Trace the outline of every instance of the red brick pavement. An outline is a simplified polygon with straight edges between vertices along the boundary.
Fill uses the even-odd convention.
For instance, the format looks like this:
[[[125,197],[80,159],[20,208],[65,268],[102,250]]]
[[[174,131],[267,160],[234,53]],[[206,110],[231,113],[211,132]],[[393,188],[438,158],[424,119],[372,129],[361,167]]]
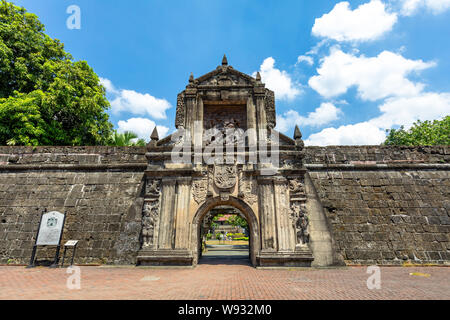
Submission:
[[[366,283],[369,276],[366,267],[353,267],[333,269],[256,269],[246,265],[212,265],[204,264],[188,269],[132,267],[81,267],[81,290],[67,290],[66,282],[70,274],[66,273],[67,269],[56,269],[42,268],[26,269],[22,267],[0,267],[0,299],[169,299],[191,299],[195,300],[210,299],[226,300],[245,299],[371,299],[450,299],[450,267],[381,267],[381,290],[368,290]],[[409,275],[414,272],[425,273],[430,277]]]

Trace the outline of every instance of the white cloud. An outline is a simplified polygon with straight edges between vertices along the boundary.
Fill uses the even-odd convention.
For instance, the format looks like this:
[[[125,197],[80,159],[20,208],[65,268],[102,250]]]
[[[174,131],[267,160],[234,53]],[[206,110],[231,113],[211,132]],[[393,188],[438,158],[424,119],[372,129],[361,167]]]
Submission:
[[[407,128],[411,127],[414,122],[418,120],[422,121],[439,119],[450,114],[450,93],[441,93],[425,92],[413,97],[388,98],[379,108],[383,115],[370,120],[369,122],[381,128],[390,128],[396,125],[403,125]]]
[[[121,112],[129,112],[138,115],[147,115],[157,119],[166,119],[166,110],[172,107],[168,101],[164,99],[158,99],[147,93],[143,94],[132,90],[117,90],[110,80],[104,78],[100,78],[101,83],[105,86],[107,93],[113,96],[111,104],[112,111],[115,115]]]
[[[297,60],[297,64],[304,62],[305,62],[309,65],[313,65],[314,63],[314,61],[312,57],[310,56],[304,55],[300,55]]]
[[[421,60],[412,60],[404,58],[402,55],[388,51],[384,51],[375,57],[356,56],[352,54],[343,53],[340,49],[332,48],[330,55],[324,58],[320,66],[317,70],[318,75],[314,76],[309,79],[309,84],[313,89],[326,98],[334,97],[346,93],[350,87],[356,86],[360,97],[364,100],[369,100],[373,101],[384,98],[394,96],[414,96],[420,93],[424,89],[424,84],[412,82],[405,77],[411,73],[430,68],[436,64],[432,62],[424,62]]]
[[[386,138],[385,131],[379,128],[375,125],[368,122],[363,122],[352,125],[345,125],[338,128],[327,128],[317,133],[310,135],[309,138],[304,141],[305,145],[312,146],[341,145],[377,145],[382,143]]]
[[[427,92],[411,97],[400,97],[388,98],[379,108],[382,114],[379,116],[364,122],[342,126],[338,128],[327,128],[315,134],[311,134],[305,142],[306,145],[317,145],[321,146],[328,145],[364,145],[379,144],[385,141],[385,130],[397,126],[404,125],[405,129],[409,129],[413,123],[419,120],[423,121],[441,119],[450,114],[450,93],[442,93]]]
[[[286,132],[292,128],[296,125],[303,126],[320,126],[331,122],[338,119],[342,112],[339,108],[335,107],[332,103],[322,103],[315,111],[308,113],[308,116],[306,117],[299,115],[297,111],[293,110],[288,111],[282,115],[277,115],[277,129],[282,132]]]
[[[100,82],[105,88],[107,92],[107,93],[117,95],[115,94],[119,94],[119,92],[112,83],[109,79],[100,77],[99,76]]]
[[[368,3],[363,4],[352,11],[348,2],[340,2],[336,4],[332,11],[315,20],[315,23],[312,29],[312,34],[315,36],[333,39],[339,41],[369,41],[378,39],[385,33],[391,30],[393,26],[397,21],[397,14],[387,12],[384,4],[379,0],[373,0]]]
[[[266,84],[266,87],[274,91],[276,99],[284,100],[291,100],[297,97],[301,92],[300,85],[295,83],[290,76],[286,71],[277,69],[274,66],[276,61],[271,57],[267,57],[263,62],[260,68],[260,73],[262,80],[262,82]],[[256,77],[256,72],[254,72],[252,77]]]
[[[144,118],[131,118],[123,122],[122,120],[118,122],[118,132],[122,133],[126,131],[131,131],[138,135],[138,137],[146,141],[150,141],[150,136],[154,129],[156,125],[154,121]],[[160,139],[166,136],[170,128],[163,126],[157,126],[158,133]]]
[[[112,108],[112,112],[116,114],[124,111],[139,115],[148,115],[156,119],[165,119],[166,117],[165,111],[170,108],[171,108],[171,104],[167,100],[163,99],[159,99],[154,97],[149,94],[142,94],[132,90],[121,90],[120,95],[115,98],[111,103]]]
[[[415,14],[422,8],[432,12],[434,14],[439,14],[449,9],[450,9],[450,0],[398,0],[401,5],[401,14],[406,16],[410,16]]]

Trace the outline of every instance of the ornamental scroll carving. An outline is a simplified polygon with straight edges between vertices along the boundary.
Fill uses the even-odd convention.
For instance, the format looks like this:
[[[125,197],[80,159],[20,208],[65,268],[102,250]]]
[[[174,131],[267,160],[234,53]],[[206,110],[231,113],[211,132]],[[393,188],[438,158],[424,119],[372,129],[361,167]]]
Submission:
[[[146,186],[144,202],[143,210],[142,225],[142,248],[149,248],[153,246],[155,238],[155,234],[157,229],[157,225],[159,220],[160,200],[160,195],[161,191],[160,186],[160,180],[146,180]]]
[[[175,127],[177,128],[181,127],[185,127],[185,112],[184,95],[183,93],[179,93],[177,97],[177,105],[176,114]]]
[[[249,204],[252,205],[256,203],[258,199],[257,192],[257,184],[255,180],[251,176],[249,177],[242,172],[240,173],[239,186],[239,197],[240,197]]]
[[[274,92],[270,90],[266,90],[265,105],[267,124],[268,128],[273,129],[276,125],[275,101],[275,99]]]

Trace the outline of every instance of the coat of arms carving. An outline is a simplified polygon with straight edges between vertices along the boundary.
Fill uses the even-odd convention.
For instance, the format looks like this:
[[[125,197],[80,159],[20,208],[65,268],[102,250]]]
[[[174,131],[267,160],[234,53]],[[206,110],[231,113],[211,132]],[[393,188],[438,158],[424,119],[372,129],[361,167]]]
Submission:
[[[207,196],[208,183],[207,180],[202,180],[204,179],[200,180],[197,180],[193,182],[193,196],[195,201],[199,204],[205,201]]]
[[[229,189],[235,186],[237,178],[237,170],[235,165],[229,165],[223,164],[225,165],[215,165],[214,168],[214,182],[216,186],[220,189]]]

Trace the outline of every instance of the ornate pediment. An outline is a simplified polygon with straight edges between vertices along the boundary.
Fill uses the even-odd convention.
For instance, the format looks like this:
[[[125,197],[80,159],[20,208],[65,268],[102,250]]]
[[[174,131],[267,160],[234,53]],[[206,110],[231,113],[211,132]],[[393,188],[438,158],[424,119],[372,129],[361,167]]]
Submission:
[[[194,80],[194,84],[198,85],[199,87],[206,86],[230,87],[237,86],[252,86],[256,83],[255,79],[245,74],[233,69],[231,66],[219,66],[217,69],[198,78]]]

